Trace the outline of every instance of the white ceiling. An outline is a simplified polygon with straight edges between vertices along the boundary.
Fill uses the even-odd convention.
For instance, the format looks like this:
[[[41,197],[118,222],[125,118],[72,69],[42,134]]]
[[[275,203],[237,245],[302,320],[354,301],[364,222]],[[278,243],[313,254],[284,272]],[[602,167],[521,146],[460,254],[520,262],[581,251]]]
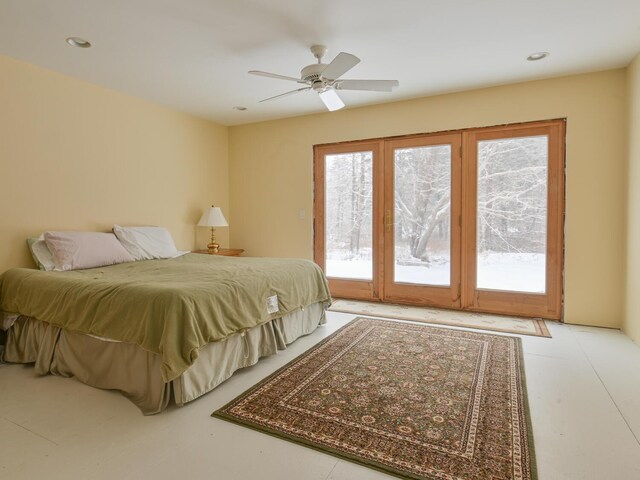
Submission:
[[[0,53],[228,125],[326,111],[316,94],[307,92],[258,105],[258,100],[296,88],[295,83],[247,75],[250,68],[298,77],[300,68],[315,61],[307,47],[318,42],[329,47],[325,64],[340,51],[351,52],[363,60],[345,78],[398,79],[401,85],[392,93],[340,92],[343,99],[350,107],[532,79],[626,66],[640,48],[640,0],[459,0],[86,0],[0,0]],[[87,38],[94,46],[89,49],[73,48],[64,42],[69,35]],[[551,51],[551,57],[538,62],[526,62],[526,55],[539,51]],[[235,104],[249,108],[243,112],[231,109]]]

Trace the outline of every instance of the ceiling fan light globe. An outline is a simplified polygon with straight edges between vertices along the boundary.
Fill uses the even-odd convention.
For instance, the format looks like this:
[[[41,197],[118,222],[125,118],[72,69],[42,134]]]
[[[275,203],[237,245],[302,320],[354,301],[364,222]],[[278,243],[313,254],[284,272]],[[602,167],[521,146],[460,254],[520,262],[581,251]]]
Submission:
[[[335,111],[344,108],[345,105],[334,89],[328,88],[323,91],[318,93],[321,99],[329,111]]]

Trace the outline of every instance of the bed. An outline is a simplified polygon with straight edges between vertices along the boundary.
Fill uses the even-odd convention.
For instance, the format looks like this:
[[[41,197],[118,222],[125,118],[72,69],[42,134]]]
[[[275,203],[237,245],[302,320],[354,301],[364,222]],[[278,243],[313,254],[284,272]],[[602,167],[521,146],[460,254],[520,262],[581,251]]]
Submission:
[[[2,324],[7,333],[4,361],[19,363],[35,363],[36,373],[74,376],[86,384],[101,388],[119,390],[146,414],[158,413],[165,409],[172,398],[178,406],[192,401],[214,388],[240,368],[255,364],[260,357],[274,354],[299,337],[310,333],[325,321],[325,310],[331,301],[326,279],[317,265],[307,260],[216,256],[188,254],[177,258],[129,262],[111,266],[65,272],[48,272],[22,268],[12,269],[0,275],[0,309],[3,313]]]

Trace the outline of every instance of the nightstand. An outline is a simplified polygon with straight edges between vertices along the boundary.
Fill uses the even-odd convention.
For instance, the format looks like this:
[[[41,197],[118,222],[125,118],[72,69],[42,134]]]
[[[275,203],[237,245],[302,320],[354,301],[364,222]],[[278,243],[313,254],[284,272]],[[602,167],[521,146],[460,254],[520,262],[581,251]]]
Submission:
[[[231,256],[241,256],[244,251],[244,249],[230,249],[220,248],[217,253],[211,253],[207,250],[197,250],[191,253],[208,254],[214,255]]]

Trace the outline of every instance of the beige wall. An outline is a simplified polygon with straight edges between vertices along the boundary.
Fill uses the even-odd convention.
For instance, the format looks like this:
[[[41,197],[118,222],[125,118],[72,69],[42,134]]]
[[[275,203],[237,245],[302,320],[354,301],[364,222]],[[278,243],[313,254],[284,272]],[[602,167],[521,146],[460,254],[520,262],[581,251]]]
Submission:
[[[565,320],[571,323],[621,327],[623,308],[625,205],[626,124],[625,113],[625,71],[621,69],[596,73],[523,83],[413,100],[233,127],[229,129],[231,228],[231,242],[234,247],[246,248],[249,254],[312,258],[312,146],[316,144],[368,138],[555,118],[567,116],[567,170]],[[304,221],[297,218],[300,209],[307,211]]]
[[[627,250],[626,287],[626,310],[623,331],[640,344],[640,56],[639,54],[627,69],[628,126],[628,157],[629,161],[628,168]]]
[[[640,185],[640,166],[638,128],[638,58],[628,72],[617,70],[505,86],[227,128],[9,58],[0,56],[0,242],[0,271],[13,266],[31,266],[24,239],[47,229],[79,229],[108,230],[113,223],[165,225],[170,229],[179,248],[192,249],[206,242],[206,232],[193,227],[204,207],[211,202],[221,205],[231,222],[231,246],[245,248],[248,254],[312,258],[312,148],[313,144],[563,117],[567,117],[566,317],[567,322],[618,327],[622,325],[624,298],[626,203],[626,113],[632,123],[629,146],[632,159],[629,176]],[[628,295],[626,331],[637,338],[640,334],[640,303],[633,294]],[[629,246],[640,240],[640,213],[629,207]],[[629,259],[638,265],[627,270],[629,289],[640,287],[640,255],[635,259],[630,247]],[[625,110],[626,84],[636,107]],[[640,205],[639,195],[629,188],[630,205]],[[221,244],[228,245],[228,231],[220,230]],[[299,210],[306,211],[306,219],[298,219]]]
[[[114,223],[163,225],[169,228],[179,249],[193,249],[196,245],[196,224],[203,209],[214,201],[228,213],[228,175],[227,128],[41,68],[0,56],[0,246],[0,272],[12,266],[33,266],[24,239],[47,229],[109,230]],[[206,245],[206,231],[198,231],[198,244]],[[220,231],[220,242],[227,245],[227,231]]]

